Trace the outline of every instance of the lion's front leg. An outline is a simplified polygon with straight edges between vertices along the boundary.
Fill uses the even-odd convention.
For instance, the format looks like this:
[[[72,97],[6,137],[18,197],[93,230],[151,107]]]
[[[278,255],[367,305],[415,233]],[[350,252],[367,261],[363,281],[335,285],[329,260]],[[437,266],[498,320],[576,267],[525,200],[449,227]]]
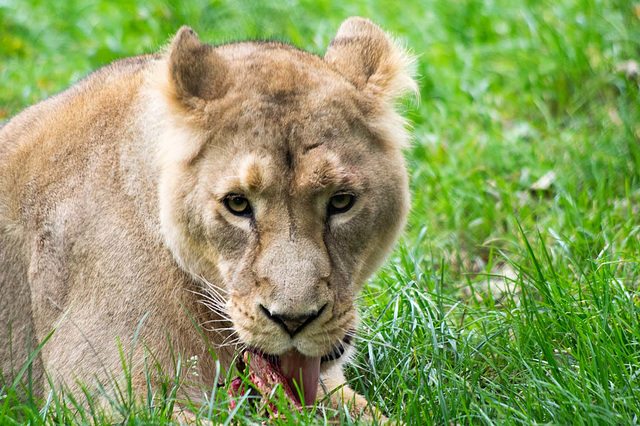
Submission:
[[[335,366],[326,372],[320,379],[318,394],[318,399],[325,399],[333,409],[338,409],[346,406],[352,418],[371,421],[376,420],[380,423],[385,423],[389,421],[377,408],[373,406],[362,396],[350,388],[346,381],[342,370],[342,366]]]

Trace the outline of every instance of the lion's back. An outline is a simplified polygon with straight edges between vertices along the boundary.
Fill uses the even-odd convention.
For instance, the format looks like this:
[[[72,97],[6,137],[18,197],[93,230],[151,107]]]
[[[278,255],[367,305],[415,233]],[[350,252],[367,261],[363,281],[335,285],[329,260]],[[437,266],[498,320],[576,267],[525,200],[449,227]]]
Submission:
[[[6,381],[10,381],[22,367],[38,344],[33,318],[29,276],[43,236],[38,230],[43,229],[43,223],[50,221],[61,204],[77,196],[81,185],[99,186],[98,180],[104,179],[104,174],[94,172],[102,165],[103,169],[116,161],[118,143],[142,80],[145,67],[154,60],[155,56],[142,56],[117,61],[95,72],[69,88],[45,100],[26,109],[7,122],[0,125],[0,342],[12,342],[0,346],[0,369]],[[34,383],[37,389],[43,378],[40,359],[36,359],[33,374]],[[101,164],[93,163],[90,158],[100,159]]]

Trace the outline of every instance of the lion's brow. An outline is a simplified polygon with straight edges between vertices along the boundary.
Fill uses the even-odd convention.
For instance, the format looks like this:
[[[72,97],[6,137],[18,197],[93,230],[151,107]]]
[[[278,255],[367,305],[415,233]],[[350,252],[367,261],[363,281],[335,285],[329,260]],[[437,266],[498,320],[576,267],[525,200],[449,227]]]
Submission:
[[[271,157],[263,154],[258,154],[252,153],[242,158],[237,164],[235,176],[227,183],[251,192],[259,192],[274,184],[274,178],[275,165]]]
[[[310,151],[323,145],[325,143],[323,142],[316,142],[302,147],[302,152],[303,154],[307,154]]]
[[[327,188],[344,188],[357,186],[357,180],[355,174],[350,172],[344,167],[338,164],[337,159],[329,157],[321,161],[303,168],[299,170],[296,176],[296,184],[299,189],[305,191],[312,191],[323,190]]]

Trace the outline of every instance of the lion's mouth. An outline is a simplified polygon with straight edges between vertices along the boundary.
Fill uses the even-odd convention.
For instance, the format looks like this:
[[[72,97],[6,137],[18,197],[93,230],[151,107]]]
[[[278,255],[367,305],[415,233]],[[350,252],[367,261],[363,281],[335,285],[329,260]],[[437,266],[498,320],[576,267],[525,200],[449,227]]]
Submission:
[[[247,349],[244,354],[244,361],[249,365],[249,381],[264,395],[270,394],[272,389],[277,385],[281,386],[286,397],[290,399],[295,406],[312,405],[316,402],[321,367],[322,363],[333,361],[341,357],[345,352],[351,341],[351,336],[347,335],[343,340],[340,345],[324,356],[312,357],[304,355],[296,349],[292,349],[280,355],[269,355],[255,349]],[[236,379],[235,388],[231,391],[237,395],[240,390],[240,379]]]
[[[294,406],[299,408],[305,405],[313,405],[316,399],[320,372],[321,357],[309,357],[302,354],[295,348],[279,356],[268,355],[256,350],[245,350],[243,358],[249,368],[247,379],[260,393],[264,397],[272,394],[273,389],[277,386],[281,387],[285,396]],[[242,379],[238,377],[232,381],[229,394],[232,398],[241,396],[246,392]],[[235,408],[236,402],[231,400],[231,409]]]

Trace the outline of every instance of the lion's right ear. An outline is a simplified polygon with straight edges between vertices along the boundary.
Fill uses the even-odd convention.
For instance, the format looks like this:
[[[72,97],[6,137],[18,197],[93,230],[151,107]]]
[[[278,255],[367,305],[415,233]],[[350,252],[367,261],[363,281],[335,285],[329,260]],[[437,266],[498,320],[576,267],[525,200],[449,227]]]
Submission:
[[[410,55],[398,46],[376,25],[368,19],[357,17],[350,17],[342,23],[335,37],[331,42],[324,57],[326,62],[359,90],[371,96],[377,101],[378,108],[373,109],[368,126],[384,140],[395,146],[405,147],[409,139],[405,119],[395,110],[395,101],[409,91],[419,96],[418,88],[410,72],[412,61]]]
[[[379,27],[369,20],[359,17],[350,17],[342,23],[335,37],[331,42],[323,59],[338,71],[358,89],[371,93],[386,100],[395,100],[406,92],[418,93],[417,87],[409,71],[412,59],[405,51],[397,46]]]
[[[229,78],[227,66],[222,58],[215,52],[213,47],[200,41],[196,33],[190,27],[184,26],[178,31],[171,44],[169,50],[168,68],[172,94],[178,102],[187,107],[194,107],[201,100],[207,102],[223,97],[229,87]]]

